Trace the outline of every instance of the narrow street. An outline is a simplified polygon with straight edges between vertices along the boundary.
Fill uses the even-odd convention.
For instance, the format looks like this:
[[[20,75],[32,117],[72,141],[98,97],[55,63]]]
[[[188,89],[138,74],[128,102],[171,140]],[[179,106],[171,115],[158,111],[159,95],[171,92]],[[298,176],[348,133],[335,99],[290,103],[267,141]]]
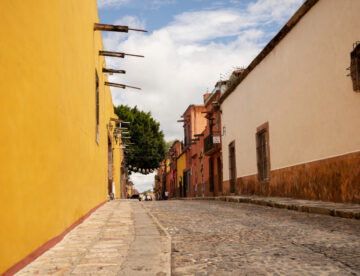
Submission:
[[[187,201],[176,200],[170,201],[144,202],[144,204],[168,231],[172,238],[172,275],[360,275],[360,220],[338,218],[324,215],[311,214],[248,204],[230,203],[215,201]]]

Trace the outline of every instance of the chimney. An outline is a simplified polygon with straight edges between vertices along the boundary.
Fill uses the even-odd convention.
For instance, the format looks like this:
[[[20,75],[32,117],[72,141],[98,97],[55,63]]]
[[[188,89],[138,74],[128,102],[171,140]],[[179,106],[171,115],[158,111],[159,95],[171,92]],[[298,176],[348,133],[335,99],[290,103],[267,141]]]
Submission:
[[[203,95],[203,99],[204,103],[205,103],[207,99],[208,99],[211,94],[212,93],[206,93]]]

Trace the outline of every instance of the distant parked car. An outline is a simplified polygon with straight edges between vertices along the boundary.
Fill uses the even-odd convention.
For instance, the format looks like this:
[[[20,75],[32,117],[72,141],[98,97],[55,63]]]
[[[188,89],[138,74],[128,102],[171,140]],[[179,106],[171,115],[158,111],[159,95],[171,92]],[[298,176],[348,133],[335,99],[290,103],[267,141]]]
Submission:
[[[139,194],[135,194],[131,196],[131,199],[140,199]]]

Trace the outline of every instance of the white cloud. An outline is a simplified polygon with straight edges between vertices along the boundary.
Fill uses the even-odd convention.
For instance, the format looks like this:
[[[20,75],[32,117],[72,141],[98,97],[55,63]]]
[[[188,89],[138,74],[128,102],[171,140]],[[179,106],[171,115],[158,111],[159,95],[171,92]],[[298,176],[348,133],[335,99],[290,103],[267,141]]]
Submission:
[[[134,28],[144,29],[146,26],[145,20],[140,20],[139,18],[132,16],[124,16],[123,18],[116,20],[114,24],[117,25],[123,25],[128,26]]]
[[[98,7],[101,9],[102,8],[118,8],[124,5],[129,3],[131,1],[129,0],[97,0]]]
[[[305,0],[259,0],[248,5],[248,11],[250,15],[257,19],[262,18],[261,20],[265,22],[274,22],[281,23],[285,20],[289,18],[295,11],[294,7],[299,7]]]
[[[244,9],[235,10],[224,9],[187,12],[175,16],[173,22],[160,29],[148,34],[131,32],[127,36],[107,35],[104,40],[105,49],[145,55],[145,59],[130,57],[123,59],[107,58],[108,67],[127,70],[127,75],[110,76],[111,81],[142,87],[142,91],[133,90],[111,89],[115,105],[126,104],[132,106],[136,105],[146,111],[151,111],[156,120],[160,121],[167,140],[177,138],[182,140],[183,131],[182,125],[176,122],[190,104],[201,104],[203,95],[207,89],[211,90],[220,77],[220,73],[225,73],[235,66],[247,66],[265,44],[264,37],[269,35],[265,30],[265,25],[280,22],[284,24],[286,19],[299,7],[303,0],[259,0],[254,4],[250,4]],[[133,17],[126,17],[116,21],[138,27],[145,27],[145,22]]]
[[[153,188],[155,173],[150,173],[152,174],[145,175],[138,173],[132,173],[131,177],[130,175],[131,180],[134,184],[134,188],[138,190],[139,192],[140,193]]]
[[[186,12],[175,17],[175,21],[169,26],[166,29],[174,40],[186,43],[199,42],[224,37],[238,35],[243,28],[250,27],[252,24],[245,19],[238,11],[226,10],[203,11],[193,12]]]

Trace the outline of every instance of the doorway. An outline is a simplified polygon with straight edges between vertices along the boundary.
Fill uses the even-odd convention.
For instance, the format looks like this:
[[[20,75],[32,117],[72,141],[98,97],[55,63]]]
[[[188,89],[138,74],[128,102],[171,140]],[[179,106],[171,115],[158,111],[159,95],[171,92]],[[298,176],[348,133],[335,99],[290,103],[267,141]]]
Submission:
[[[112,176],[113,166],[113,159],[112,142],[110,137],[108,134],[108,195],[110,199],[112,199],[114,198],[113,187],[113,180]]]
[[[222,194],[222,165],[220,156],[218,157],[217,158],[217,168],[218,184],[218,194]]]
[[[233,142],[229,144],[229,167],[230,185],[230,193],[235,193],[236,174],[236,169],[235,150],[235,143],[233,140]]]

